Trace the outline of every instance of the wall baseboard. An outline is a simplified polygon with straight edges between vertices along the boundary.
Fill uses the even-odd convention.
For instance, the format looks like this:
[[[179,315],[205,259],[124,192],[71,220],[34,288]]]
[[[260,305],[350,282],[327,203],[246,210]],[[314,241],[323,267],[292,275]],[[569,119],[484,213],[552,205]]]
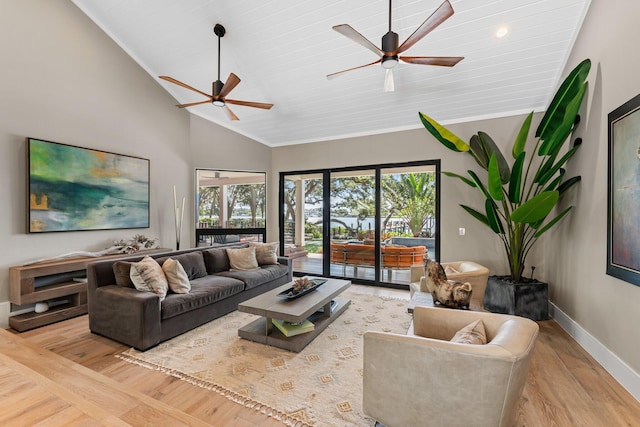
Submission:
[[[608,372],[631,394],[640,402],[640,375],[583,328],[565,313],[552,303],[550,301],[550,316],[581,346]]]
[[[11,307],[11,303],[7,301],[8,302],[0,302],[0,328],[3,329],[8,329],[9,327],[8,319],[9,317]]]

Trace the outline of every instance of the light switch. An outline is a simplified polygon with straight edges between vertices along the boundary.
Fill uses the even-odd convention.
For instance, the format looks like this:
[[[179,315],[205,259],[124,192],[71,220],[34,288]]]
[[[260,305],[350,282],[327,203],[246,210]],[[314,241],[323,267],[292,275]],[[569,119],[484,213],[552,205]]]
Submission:
[[[460,236],[464,236],[466,232],[465,228],[464,227],[460,227],[459,230],[459,234]]]

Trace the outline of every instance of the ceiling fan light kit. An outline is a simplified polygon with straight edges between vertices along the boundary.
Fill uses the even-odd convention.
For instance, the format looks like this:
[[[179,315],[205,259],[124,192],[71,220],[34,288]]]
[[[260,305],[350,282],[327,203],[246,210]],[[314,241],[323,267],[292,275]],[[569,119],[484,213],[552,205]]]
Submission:
[[[400,61],[411,64],[443,66],[453,67],[465,57],[406,56],[399,55],[407,50],[429,33],[454,14],[453,8],[448,0],[445,1],[400,45],[398,34],[392,31],[392,0],[389,0],[389,30],[382,38],[381,49],[376,46],[353,28],[347,24],[335,25],[333,29],[346,37],[370,50],[379,56],[378,60],[371,63],[330,74],[326,78],[331,79],[347,72],[366,67],[379,63],[386,71],[384,88],[386,93],[394,90],[393,75],[391,71]]]
[[[271,109],[273,104],[227,99],[226,97],[242,80],[231,72],[226,82],[222,82],[220,78],[220,64],[221,38],[226,34],[226,29],[220,24],[216,24],[213,29],[214,33],[218,38],[218,58],[217,69],[218,75],[217,80],[212,83],[212,91],[210,95],[206,93],[168,76],[158,76],[162,79],[198,93],[206,97],[207,100],[183,104],[178,104],[177,107],[182,108],[209,103],[217,107],[221,107],[230,120],[240,120],[231,110],[227,104],[239,105],[244,106],[263,109]]]
[[[390,69],[386,69],[384,87],[384,92],[393,92],[395,89],[393,74],[393,70],[389,68]]]

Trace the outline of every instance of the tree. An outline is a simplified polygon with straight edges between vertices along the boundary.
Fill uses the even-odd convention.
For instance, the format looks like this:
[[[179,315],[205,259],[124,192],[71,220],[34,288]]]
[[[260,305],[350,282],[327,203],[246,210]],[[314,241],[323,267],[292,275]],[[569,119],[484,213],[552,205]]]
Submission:
[[[322,179],[318,178],[314,178],[312,179],[304,180],[305,186],[305,192],[303,200],[304,200],[305,204],[315,205],[321,202],[323,197],[322,188]],[[285,180],[284,191],[285,213],[285,219],[291,219],[294,223],[296,220],[295,214],[296,204],[296,185],[295,181],[289,180]]]
[[[429,223],[435,216],[435,175],[432,171],[423,173],[416,173],[389,175],[385,175],[382,182],[384,198],[384,201],[387,211],[385,222],[393,216],[399,216],[406,222],[414,237],[420,236]]]
[[[265,184],[250,184],[240,186],[240,192],[239,203],[249,206],[251,217],[251,227],[256,227],[256,220],[259,210],[264,214]]]
[[[211,219],[215,216],[219,216],[219,194],[218,187],[199,187],[199,195],[198,208],[199,218],[207,218]]]

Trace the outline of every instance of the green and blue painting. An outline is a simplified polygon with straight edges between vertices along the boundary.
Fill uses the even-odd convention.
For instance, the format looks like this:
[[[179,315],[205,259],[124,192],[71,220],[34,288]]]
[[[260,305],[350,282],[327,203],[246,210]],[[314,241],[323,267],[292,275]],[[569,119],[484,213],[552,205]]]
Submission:
[[[29,180],[28,184],[29,196],[29,215],[28,224],[29,232],[45,232],[137,228],[149,228],[149,160],[46,141],[28,138]]]

